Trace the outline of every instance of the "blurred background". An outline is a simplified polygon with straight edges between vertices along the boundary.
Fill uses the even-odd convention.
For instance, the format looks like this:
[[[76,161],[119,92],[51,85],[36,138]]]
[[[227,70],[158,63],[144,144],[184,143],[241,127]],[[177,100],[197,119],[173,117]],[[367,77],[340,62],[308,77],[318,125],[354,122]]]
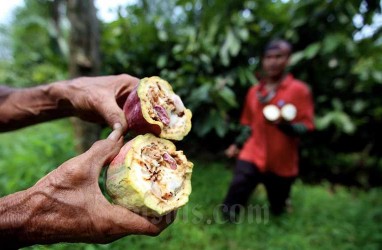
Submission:
[[[381,1],[365,0],[256,0],[121,0],[117,1],[97,0],[40,0],[10,1],[0,0],[0,83],[15,87],[27,87],[85,75],[101,75],[127,73],[141,78],[156,75],[168,80],[193,114],[193,128],[185,140],[177,144],[195,164],[190,202],[180,213],[178,220],[158,237],[131,236],[107,245],[61,244],[50,246],[35,246],[30,249],[152,249],[382,249],[382,129],[382,26]],[[223,151],[235,139],[242,105],[247,89],[257,82],[255,75],[260,69],[260,54],[265,43],[273,38],[285,38],[293,44],[294,52],[291,59],[290,70],[296,77],[308,83],[314,95],[316,118],[316,131],[304,137],[301,145],[300,176],[292,191],[294,211],[282,217],[249,222],[245,220],[235,225],[217,222],[216,207],[222,200],[228,187],[234,161],[225,159]],[[11,132],[0,134],[0,196],[6,195],[29,187],[45,174],[88,147],[101,130],[102,137],[110,131],[70,119],[63,119]],[[251,204],[267,205],[264,189],[260,187],[251,198]]]

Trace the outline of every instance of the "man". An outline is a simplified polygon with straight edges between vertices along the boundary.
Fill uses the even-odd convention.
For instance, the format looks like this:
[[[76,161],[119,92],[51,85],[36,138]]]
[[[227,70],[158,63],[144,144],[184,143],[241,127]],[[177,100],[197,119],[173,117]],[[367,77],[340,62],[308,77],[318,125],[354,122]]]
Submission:
[[[291,53],[291,46],[286,40],[274,40],[265,47],[264,54],[262,58],[262,65],[264,76],[257,85],[250,88],[247,94],[241,118],[241,123],[245,128],[234,144],[225,151],[228,157],[238,156],[233,178],[224,202],[223,213],[230,219],[234,218],[242,206],[246,204],[252,192],[259,183],[263,183],[266,189],[271,212],[277,216],[285,211],[292,184],[298,173],[298,137],[314,129],[313,119],[314,111],[312,97],[309,89],[306,84],[296,79],[291,74],[285,73]],[[277,116],[279,111],[287,104],[296,108],[296,117],[285,119]],[[264,109],[271,106],[274,110],[273,117],[267,119],[263,113]],[[245,143],[240,151],[239,148],[243,141]]]
[[[127,126],[124,114],[120,107],[127,96],[139,82],[137,78],[127,75],[87,77],[24,89],[13,89],[4,86],[0,87],[0,131],[7,131],[54,119],[71,116],[77,116],[88,121],[107,123],[114,130],[107,139],[96,142],[87,152],[66,162],[41,179],[31,188],[7,196],[0,199],[0,240],[2,248],[17,248],[37,244],[50,244],[60,242],[74,242],[105,243],[110,242],[130,234],[136,234],[157,235],[174,220],[174,214],[170,214],[164,218],[145,218],[117,205],[110,204],[103,195],[98,185],[98,180],[102,167],[108,164],[117,155],[123,144],[123,135],[126,131]]]

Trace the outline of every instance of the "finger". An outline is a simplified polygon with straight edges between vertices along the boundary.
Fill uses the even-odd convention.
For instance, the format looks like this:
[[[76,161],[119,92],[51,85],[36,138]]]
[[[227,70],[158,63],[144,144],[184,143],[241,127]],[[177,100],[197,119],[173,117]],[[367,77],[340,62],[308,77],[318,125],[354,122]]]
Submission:
[[[162,230],[163,230],[173,223],[176,217],[177,213],[177,211],[175,210],[163,216],[159,217],[146,218],[149,220],[149,221],[155,225],[156,225]]]
[[[126,92],[129,93],[134,89],[135,89],[138,84],[139,84],[140,80],[139,78],[126,74],[120,74],[122,75],[118,75],[119,79],[119,86],[121,86],[123,87],[118,90],[120,90],[126,93]],[[116,95],[119,96],[120,96],[121,93],[120,93]]]
[[[121,136],[123,135],[122,132],[122,125],[120,123],[116,123],[113,125],[113,129],[114,129],[107,138],[107,139],[111,140],[118,141]]]
[[[115,124],[120,124],[122,128],[122,131],[126,131],[127,127],[127,123],[125,115],[123,111],[118,105],[115,99],[111,98],[109,100],[105,100],[102,105],[98,107],[98,111],[101,116],[103,117],[106,122],[111,128],[115,129]]]
[[[109,210],[109,219],[118,226],[113,228],[119,228],[119,230],[123,230],[125,234],[141,234],[155,236],[162,232],[166,228],[174,221],[176,216],[176,212],[172,212],[168,214],[161,217],[155,218],[150,218],[141,216],[127,209],[117,205],[113,205]]]
[[[91,148],[83,154],[86,165],[91,166],[91,174],[98,177],[103,167],[109,164],[113,158],[115,158],[118,153],[123,145],[123,138],[122,127],[112,131],[108,138],[97,142],[93,144]]]

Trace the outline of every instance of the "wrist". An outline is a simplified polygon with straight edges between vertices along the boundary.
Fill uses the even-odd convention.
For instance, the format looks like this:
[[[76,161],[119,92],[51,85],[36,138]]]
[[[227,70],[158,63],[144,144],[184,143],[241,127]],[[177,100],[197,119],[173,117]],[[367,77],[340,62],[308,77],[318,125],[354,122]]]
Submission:
[[[0,200],[0,241],[8,248],[19,248],[29,246],[36,244],[52,244],[60,242],[71,242],[70,237],[79,222],[74,215],[78,211],[63,201],[56,197],[57,189],[53,186],[49,185],[44,187],[43,190],[37,184],[29,189],[5,197]]]
[[[30,233],[29,228],[36,226],[31,223],[33,218],[38,211],[37,207],[40,202],[37,196],[28,189],[2,198],[0,200],[0,241],[3,242],[6,247],[11,248],[16,248],[23,247],[34,244],[29,237],[30,237]]]
[[[75,112],[74,113],[74,108],[70,100],[70,88],[72,88],[72,83],[71,85],[72,80],[68,80],[70,81],[62,81],[46,85],[46,89],[45,91],[47,96],[51,97],[50,98],[55,104],[56,109],[65,116],[73,116]]]
[[[307,131],[307,129],[305,125],[301,123],[291,123],[284,122],[277,124],[278,127],[281,131],[290,136],[300,136],[306,133]]]
[[[20,89],[5,88],[5,87],[0,88],[0,131],[8,131],[43,122],[55,119],[71,116],[74,114],[73,109],[70,103],[65,90],[65,81],[28,88]]]

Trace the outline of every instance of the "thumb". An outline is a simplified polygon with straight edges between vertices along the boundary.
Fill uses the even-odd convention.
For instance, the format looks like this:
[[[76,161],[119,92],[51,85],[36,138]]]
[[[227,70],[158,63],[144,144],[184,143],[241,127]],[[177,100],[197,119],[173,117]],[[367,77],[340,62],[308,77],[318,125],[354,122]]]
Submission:
[[[114,157],[116,157],[120,150],[123,145],[123,137],[122,128],[120,127],[112,131],[108,138],[94,143],[90,149],[84,153],[84,160],[91,164],[92,168],[90,173],[98,177],[101,171],[104,166],[109,164]]]

